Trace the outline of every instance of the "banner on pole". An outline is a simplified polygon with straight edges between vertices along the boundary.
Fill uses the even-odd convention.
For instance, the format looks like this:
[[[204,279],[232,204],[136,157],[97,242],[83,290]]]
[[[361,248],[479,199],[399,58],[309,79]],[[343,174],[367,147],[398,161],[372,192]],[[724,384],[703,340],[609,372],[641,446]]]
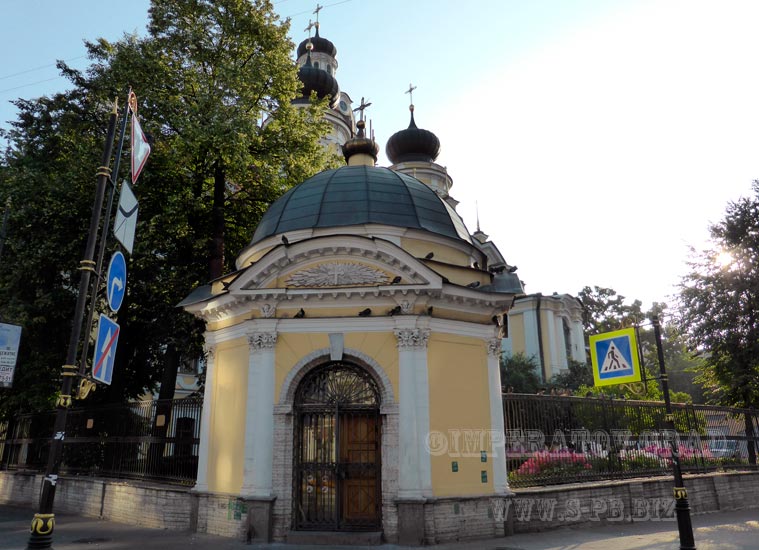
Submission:
[[[22,326],[0,323],[0,387],[11,388],[12,384],[17,360],[22,328]]]

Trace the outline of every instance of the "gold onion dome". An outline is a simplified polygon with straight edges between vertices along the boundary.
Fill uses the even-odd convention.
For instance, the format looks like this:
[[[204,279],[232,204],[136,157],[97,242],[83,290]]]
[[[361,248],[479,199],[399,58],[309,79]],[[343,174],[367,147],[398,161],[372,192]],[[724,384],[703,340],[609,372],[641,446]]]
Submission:
[[[364,132],[365,126],[365,122],[360,119],[357,123],[358,132],[356,136],[345,143],[342,147],[342,152],[347,163],[351,157],[358,154],[370,155],[376,163],[378,157],[379,147],[374,140],[366,137]]]

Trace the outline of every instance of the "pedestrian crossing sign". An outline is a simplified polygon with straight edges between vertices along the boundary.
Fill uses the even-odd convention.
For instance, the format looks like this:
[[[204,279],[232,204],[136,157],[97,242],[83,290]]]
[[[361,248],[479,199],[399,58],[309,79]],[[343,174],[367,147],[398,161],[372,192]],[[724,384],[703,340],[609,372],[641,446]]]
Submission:
[[[641,381],[641,372],[638,355],[638,350],[635,329],[630,328],[591,336],[589,340],[592,366],[595,386],[604,386],[635,382]]]

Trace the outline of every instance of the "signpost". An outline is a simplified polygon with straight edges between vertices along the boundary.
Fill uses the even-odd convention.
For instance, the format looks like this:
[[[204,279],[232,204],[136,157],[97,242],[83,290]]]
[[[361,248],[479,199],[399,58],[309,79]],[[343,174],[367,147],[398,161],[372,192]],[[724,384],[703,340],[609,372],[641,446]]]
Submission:
[[[92,375],[94,379],[110,386],[112,378],[114,361],[120,328],[118,324],[103,314],[101,314],[98,326],[98,330],[93,359]]]
[[[641,373],[635,329],[629,328],[621,330],[590,336],[589,340],[595,387],[635,382],[641,382]]]
[[[107,285],[106,290],[108,305],[112,312],[116,313],[121,306],[126,290],[126,262],[124,256],[121,252],[117,251],[113,255],[110,261],[107,276]]]
[[[611,332],[589,336],[591,360],[595,385],[597,387],[642,381],[635,327]],[[675,486],[673,491],[680,541],[680,550],[696,550],[690,513],[690,508],[681,470],[679,445],[669,393],[668,382],[664,360],[659,319],[655,316],[652,320],[660,370],[660,377],[665,403],[666,416],[665,420],[666,428],[670,435],[669,440],[671,447],[673,474]]]
[[[22,327],[17,325],[0,323],[0,387],[11,388],[18,354]]]

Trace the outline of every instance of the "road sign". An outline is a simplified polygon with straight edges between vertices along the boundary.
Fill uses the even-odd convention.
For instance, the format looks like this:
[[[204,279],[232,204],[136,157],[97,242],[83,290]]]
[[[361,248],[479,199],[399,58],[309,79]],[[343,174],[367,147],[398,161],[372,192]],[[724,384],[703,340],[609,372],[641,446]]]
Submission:
[[[105,315],[101,314],[98,327],[98,332],[94,352],[92,374],[93,378],[103,383],[110,385],[112,377],[117,344],[120,328],[118,324],[110,319]]]
[[[107,289],[106,287],[108,305],[115,314],[121,306],[126,290],[126,264],[124,256],[121,252],[117,251],[113,255],[110,261],[107,276]]]
[[[115,236],[121,243],[130,255],[132,252],[135,235],[138,211],[138,202],[128,182],[124,181],[122,183],[118,207],[114,223],[113,231]]]
[[[0,388],[4,387],[11,388],[17,359],[22,327],[17,325],[0,323]]]
[[[634,327],[622,330],[590,336],[589,341],[595,386],[604,386],[641,381],[641,371],[638,356],[638,351],[635,331]]]

